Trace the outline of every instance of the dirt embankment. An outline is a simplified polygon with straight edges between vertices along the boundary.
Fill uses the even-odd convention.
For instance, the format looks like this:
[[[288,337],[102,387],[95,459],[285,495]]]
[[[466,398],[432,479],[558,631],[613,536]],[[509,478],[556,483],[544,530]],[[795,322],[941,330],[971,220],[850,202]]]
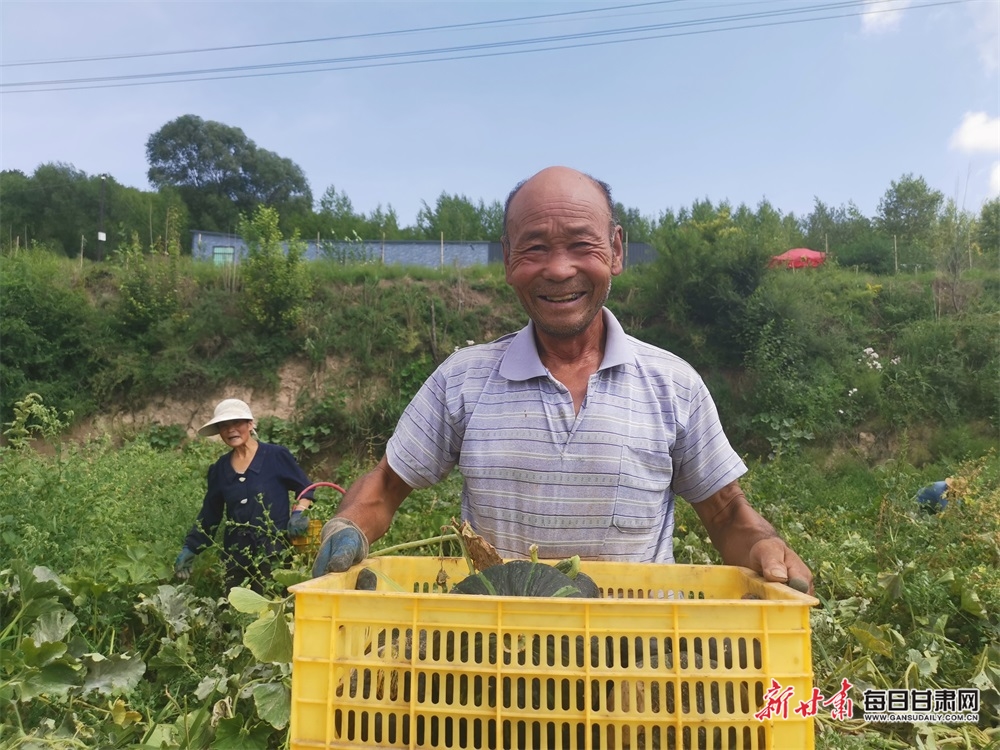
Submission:
[[[140,431],[153,425],[181,425],[192,438],[198,429],[211,418],[216,404],[226,398],[238,398],[246,401],[257,419],[270,416],[287,420],[293,417],[298,399],[304,394],[315,395],[325,382],[303,362],[292,361],[285,364],[278,372],[279,384],[276,390],[247,387],[236,384],[213,391],[204,391],[180,396],[172,395],[153,400],[139,409],[114,411],[97,415],[81,421],[71,431],[70,439],[84,440],[106,434],[114,436]],[[329,362],[325,372],[328,376],[338,369]]]

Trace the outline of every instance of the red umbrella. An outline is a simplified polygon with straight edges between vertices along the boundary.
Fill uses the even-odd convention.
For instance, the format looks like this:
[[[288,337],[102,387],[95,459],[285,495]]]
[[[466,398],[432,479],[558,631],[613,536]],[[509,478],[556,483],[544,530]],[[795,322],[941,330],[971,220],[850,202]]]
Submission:
[[[816,267],[822,265],[825,261],[826,253],[805,248],[794,248],[783,253],[772,257],[768,268],[781,267],[793,268]]]

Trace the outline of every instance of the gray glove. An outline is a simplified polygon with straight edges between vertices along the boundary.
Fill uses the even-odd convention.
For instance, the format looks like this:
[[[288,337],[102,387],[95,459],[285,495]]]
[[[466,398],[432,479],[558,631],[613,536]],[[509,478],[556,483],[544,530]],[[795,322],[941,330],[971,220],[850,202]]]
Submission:
[[[312,572],[313,577],[318,577],[328,573],[343,572],[364,560],[368,556],[369,546],[367,538],[358,526],[348,519],[336,517],[329,520],[323,527],[320,548]]]
[[[295,537],[305,536],[308,532],[310,523],[310,519],[301,511],[294,511],[290,517],[287,526],[287,531],[290,536]]]
[[[174,567],[174,576],[180,580],[187,580],[191,574],[195,553],[186,547],[183,547],[175,560]]]

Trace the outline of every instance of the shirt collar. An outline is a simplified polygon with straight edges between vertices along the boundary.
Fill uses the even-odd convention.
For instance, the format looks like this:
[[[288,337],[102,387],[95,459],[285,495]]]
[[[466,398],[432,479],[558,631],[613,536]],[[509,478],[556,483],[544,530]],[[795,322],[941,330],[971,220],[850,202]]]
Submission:
[[[502,377],[512,381],[520,381],[547,376],[547,370],[540,360],[535,342],[533,321],[530,322],[515,335],[503,357],[499,372]],[[626,334],[620,324],[610,310],[602,308],[606,332],[605,353],[599,371],[634,361],[634,356]]]

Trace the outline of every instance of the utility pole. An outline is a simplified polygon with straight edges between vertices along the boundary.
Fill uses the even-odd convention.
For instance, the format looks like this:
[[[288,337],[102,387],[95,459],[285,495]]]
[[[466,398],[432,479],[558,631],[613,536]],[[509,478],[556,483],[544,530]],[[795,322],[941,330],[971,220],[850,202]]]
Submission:
[[[104,212],[105,198],[106,174],[101,174],[100,214],[98,236],[98,261],[103,261],[103,256],[104,244],[106,240],[106,235],[104,229]]]

